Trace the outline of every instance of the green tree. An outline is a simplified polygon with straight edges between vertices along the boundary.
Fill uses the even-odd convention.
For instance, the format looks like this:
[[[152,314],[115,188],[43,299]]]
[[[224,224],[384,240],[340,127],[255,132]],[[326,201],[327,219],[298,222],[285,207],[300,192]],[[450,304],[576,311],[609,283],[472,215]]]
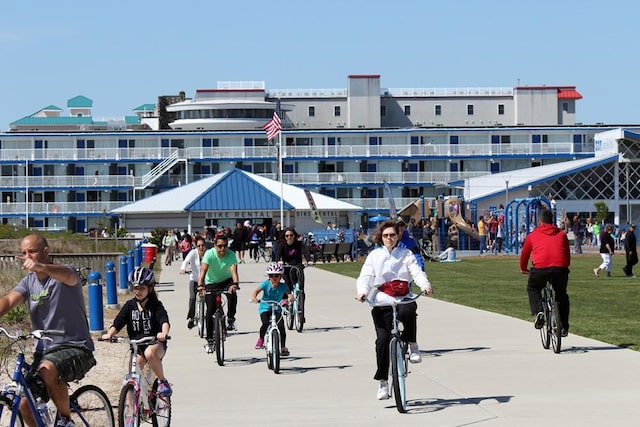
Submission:
[[[602,223],[607,218],[609,211],[609,210],[606,204],[602,201],[598,201],[594,203],[594,205],[596,209],[596,214],[595,219],[596,223]]]

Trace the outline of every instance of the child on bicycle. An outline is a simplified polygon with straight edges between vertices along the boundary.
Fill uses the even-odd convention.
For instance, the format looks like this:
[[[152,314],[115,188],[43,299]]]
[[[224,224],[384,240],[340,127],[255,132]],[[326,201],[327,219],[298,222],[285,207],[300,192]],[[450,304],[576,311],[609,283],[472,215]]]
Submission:
[[[170,325],[167,311],[158,298],[154,288],[156,282],[153,271],[145,267],[137,267],[128,275],[128,281],[133,290],[135,297],[126,302],[114,320],[107,333],[102,336],[103,340],[107,340],[116,335],[125,325],[130,339],[139,339],[151,336],[155,336],[159,342],[149,345],[142,345],[138,347],[137,363],[142,370],[147,362],[158,379],[158,394],[168,396],[172,394],[172,389],[165,377],[163,370],[162,359],[166,352],[167,346],[166,340],[169,334]]]
[[[268,265],[266,271],[268,279],[259,284],[257,288],[253,291],[251,301],[256,303],[258,294],[262,291],[262,300],[273,301],[277,301],[286,300],[292,303],[293,297],[286,283],[282,281],[284,269],[279,263],[273,262]],[[260,317],[262,323],[259,332],[259,337],[254,348],[259,349],[263,348],[265,335],[271,319],[271,308],[268,303],[261,302],[258,309]],[[286,331],[283,320],[281,316],[278,322],[278,327],[281,337],[281,356],[287,356],[290,354],[286,346]],[[279,314],[282,310],[279,306],[277,310]]]

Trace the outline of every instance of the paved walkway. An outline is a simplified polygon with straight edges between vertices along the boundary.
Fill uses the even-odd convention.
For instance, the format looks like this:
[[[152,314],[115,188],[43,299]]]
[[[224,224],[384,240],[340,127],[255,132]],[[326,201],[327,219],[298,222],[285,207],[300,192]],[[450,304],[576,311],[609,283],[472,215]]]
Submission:
[[[377,384],[372,378],[375,370],[374,335],[369,308],[353,299],[355,292],[354,280],[315,268],[307,268],[307,323],[303,332],[288,331],[287,343],[292,355],[282,361],[281,374],[277,375],[267,369],[264,350],[254,350],[259,322],[256,306],[247,301],[257,283],[265,279],[265,263],[239,265],[241,287],[238,311],[238,331],[231,334],[226,343],[227,363],[222,368],[216,364],[215,355],[207,355],[195,329],[186,330],[187,277],[179,275],[179,263],[164,268],[161,275],[160,296],[167,307],[173,324],[168,354],[165,359],[165,372],[174,386],[173,425],[178,427],[204,425],[263,426],[389,425],[452,426],[576,426],[636,426],[640,417],[640,353],[573,335],[563,339],[563,352],[558,355],[542,348],[538,334],[529,322],[427,298],[419,300],[419,341],[424,359],[422,364],[413,365],[407,382],[409,412],[405,415],[397,413],[393,401],[376,401]]]

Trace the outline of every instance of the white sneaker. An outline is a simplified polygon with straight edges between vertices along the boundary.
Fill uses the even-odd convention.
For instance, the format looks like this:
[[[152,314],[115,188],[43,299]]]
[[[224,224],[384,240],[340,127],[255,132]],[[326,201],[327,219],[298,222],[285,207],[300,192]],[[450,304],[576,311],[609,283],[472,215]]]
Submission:
[[[213,346],[210,344],[205,344],[204,347],[206,353],[209,354],[213,353]]]
[[[417,343],[409,343],[410,351],[410,355],[409,359],[411,363],[419,363],[422,361],[422,357]]]
[[[380,380],[377,395],[377,399],[380,400],[385,400],[390,398],[389,393],[388,382],[385,380]]]

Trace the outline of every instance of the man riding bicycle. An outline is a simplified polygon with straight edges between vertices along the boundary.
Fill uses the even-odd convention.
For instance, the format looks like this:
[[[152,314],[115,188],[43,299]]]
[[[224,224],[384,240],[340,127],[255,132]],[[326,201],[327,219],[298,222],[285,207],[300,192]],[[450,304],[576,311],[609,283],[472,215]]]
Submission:
[[[216,296],[213,292],[227,290],[229,293],[227,297],[228,305],[228,311],[227,315],[228,321],[228,330],[236,330],[235,317],[237,306],[237,296],[236,292],[239,288],[239,281],[237,267],[237,261],[235,253],[228,249],[228,241],[227,237],[223,235],[216,236],[215,247],[206,251],[200,263],[200,272],[198,280],[198,291],[205,293],[206,313],[206,334],[207,344],[205,347],[207,353],[211,353],[213,348],[213,316],[216,309]]]
[[[34,360],[32,366],[44,383],[46,391],[57,408],[60,418],[57,426],[71,427],[76,425],[70,419],[70,407],[67,383],[82,379],[85,375],[96,363],[93,353],[94,345],[90,334],[82,288],[76,269],[69,265],[58,265],[51,262],[49,245],[45,237],[35,234],[29,234],[21,240],[21,256],[16,257],[27,274],[15,287],[0,299],[0,317],[5,315],[13,308],[27,302],[31,322],[33,329],[42,329],[65,330],[64,336],[55,337],[51,340],[37,339],[35,347]],[[35,425],[35,421],[25,398],[20,402],[20,411],[24,419],[25,425]]]
[[[307,247],[300,239],[298,234],[293,227],[286,227],[284,234],[284,241],[278,244],[275,261],[285,265],[284,272],[284,277],[285,281],[289,287],[290,291],[293,291],[294,284],[291,278],[291,266],[303,266],[302,260],[303,256],[309,265],[314,265]],[[300,268],[300,277],[298,278],[300,289],[304,291],[304,272]]]
[[[520,258],[520,269],[523,274],[529,274],[527,289],[531,313],[535,316],[534,325],[536,329],[542,328],[544,321],[541,292],[547,282],[551,283],[555,293],[555,298],[559,305],[560,317],[562,324],[561,335],[564,337],[568,335],[569,325],[569,298],[567,290],[570,260],[570,247],[566,233],[553,224],[553,211],[544,208],[540,214],[540,223],[525,239]],[[530,255],[532,259],[532,268],[528,270],[528,263]]]

